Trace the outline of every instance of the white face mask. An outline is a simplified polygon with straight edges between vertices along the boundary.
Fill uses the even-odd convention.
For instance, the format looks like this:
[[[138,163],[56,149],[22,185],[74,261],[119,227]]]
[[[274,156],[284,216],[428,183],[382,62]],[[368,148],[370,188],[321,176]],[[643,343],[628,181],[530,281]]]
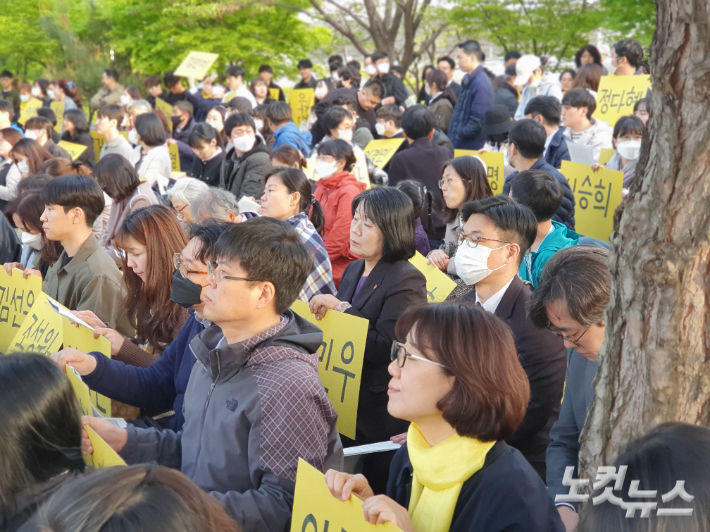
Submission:
[[[325,179],[333,175],[336,171],[336,163],[334,160],[333,162],[317,161],[316,168],[316,174],[319,179]]]
[[[41,234],[39,233],[35,235],[25,232],[21,232],[21,240],[23,245],[26,245],[35,250],[41,249]]]
[[[635,160],[639,158],[641,146],[641,141],[637,140],[628,141],[622,142],[617,145],[617,151],[622,158],[629,160]]]
[[[245,153],[252,149],[256,141],[256,136],[253,134],[247,134],[232,140],[234,148],[242,153]]]
[[[52,99],[52,100],[56,98],[57,95],[55,90],[48,90],[47,93],[48,98]]]
[[[41,95],[40,89],[37,87],[32,87],[31,92],[32,96],[39,98]]]
[[[386,74],[389,72],[390,68],[390,64],[388,63],[379,63],[381,64],[377,65],[377,70],[382,74]]]
[[[340,80],[339,75],[337,71],[334,71],[332,76],[332,80],[335,82],[338,82]]]
[[[426,95],[431,96],[431,92],[430,89],[428,85],[425,85],[425,91]]]
[[[26,161],[21,161],[17,163],[17,167],[21,174],[25,174],[29,173],[29,169],[28,165]]]
[[[38,136],[37,132],[34,130],[26,130],[25,133],[25,138],[31,139],[33,140],[37,140]]]
[[[130,97],[127,95],[124,94],[120,96],[120,103],[125,106],[126,105],[131,101]]]
[[[503,267],[505,264],[493,270],[488,268],[488,259],[492,251],[507,246],[502,246],[498,248],[488,248],[479,243],[475,248],[470,247],[467,242],[457,247],[455,259],[456,274],[468,285],[474,285],[487,277],[494,271]]]
[[[128,135],[128,139],[131,144],[137,145],[139,140],[138,135],[135,129],[133,129],[129,131]]]
[[[343,140],[349,143],[352,141],[353,135],[353,131],[350,129],[338,129],[338,139]]]
[[[28,102],[30,98],[30,95],[25,94],[21,94],[20,97],[21,102]]]
[[[385,134],[386,128],[385,126],[378,122],[375,124],[375,128],[378,135],[382,136]]]
[[[533,81],[529,82],[528,87],[536,89],[540,87],[542,79],[534,79]]]
[[[603,62],[603,66],[607,69],[608,73],[613,75],[615,72],[616,68],[612,63],[612,59],[611,57],[607,57]]]
[[[315,89],[315,97],[320,100],[322,100],[328,93],[328,88],[324,86],[320,86]]]
[[[264,122],[261,120],[255,120],[255,124],[258,131],[260,131],[262,130],[264,126]]]
[[[210,125],[217,131],[222,131],[223,127],[223,124],[218,120],[207,120],[206,122]]]
[[[372,76],[373,76],[376,74],[377,74],[378,69],[373,65],[370,64],[365,67],[365,71],[367,75]]]

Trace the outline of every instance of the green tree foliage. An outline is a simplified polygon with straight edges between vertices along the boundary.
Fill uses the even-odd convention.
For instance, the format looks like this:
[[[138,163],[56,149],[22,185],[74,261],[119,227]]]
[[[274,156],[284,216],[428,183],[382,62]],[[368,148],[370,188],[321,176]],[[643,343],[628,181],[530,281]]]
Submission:
[[[643,46],[649,46],[651,42],[655,28],[656,18],[656,9],[654,0],[600,0],[600,4],[605,13],[604,29],[609,31],[615,38],[632,38],[638,40]]]

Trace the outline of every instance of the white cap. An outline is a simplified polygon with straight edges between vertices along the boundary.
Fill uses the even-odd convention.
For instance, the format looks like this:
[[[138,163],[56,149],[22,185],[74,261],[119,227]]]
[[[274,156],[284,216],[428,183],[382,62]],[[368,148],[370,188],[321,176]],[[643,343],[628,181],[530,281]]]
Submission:
[[[541,67],[541,61],[536,55],[522,55],[516,63],[516,71],[515,86],[523,86],[527,84],[533,72]]]

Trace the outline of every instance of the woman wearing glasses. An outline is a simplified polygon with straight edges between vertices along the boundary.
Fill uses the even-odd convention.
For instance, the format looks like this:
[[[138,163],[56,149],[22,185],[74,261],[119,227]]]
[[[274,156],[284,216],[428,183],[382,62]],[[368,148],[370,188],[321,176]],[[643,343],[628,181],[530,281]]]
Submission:
[[[352,202],[352,222],[350,226],[350,252],[362,258],[349,264],[344,273],[336,296],[318,295],[311,299],[310,308],[318,320],[328,311],[340,311],[367,319],[369,324],[360,389],[357,421],[356,440],[341,437],[344,447],[380,442],[405,431],[408,423],[391,417],[387,411],[387,387],[391,345],[395,337],[395,323],[406,309],[427,303],[425,277],[408,261],[415,253],[413,212],[409,198],[402,192],[389,186],[361,192]],[[386,486],[387,472],[393,453],[376,453],[365,456],[363,471],[376,492],[383,493]]]
[[[407,441],[393,459],[386,495],[376,495],[366,477],[329,470],[324,477],[334,497],[346,500],[353,494],[361,499],[365,519],[372,523],[391,522],[405,532],[451,532],[521,530],[533,532],[563,531],[564,527],[543,482],[519,451],[507,445],[504,440],[513,434],[524,417],[530,395],[527,377],[519,361],[512,333],[503,321],[481,309],[461,304],[433,304],[406,312],[397,323],[396,332],[402,343],[393,342],[392,361],[389,366],[388,411],[392,416],[410,422]]]
[[[175,182],[175,184],[169,189],[167,194],[177,218],[184,227],[196,221],[192,214],[190,208],[191,203],[201,195],[209,190],[209,186],[205,183],[195,178],[183,177]]]
[[[115,241],[117,232],[127,217],[136,210],[151,205],[156,205],[158,201],[149,183],[140,181],[138,176],[131,163],[125,158],[118,154],[108,154],[101,158],[96,167],[94,177],[103,190],[113,201],[107,226],[101,238],[101,245],[116,262],[120,269],[122,263],[121,256],[116,247]]]
[[[439,187],[445,204],[444,213],[444,219],[447,225],[444,241],[439,249],[431,251],[427,257],[428,261],[444,272],[453,275],[457,275],[453,259],[458,246],[457,239],[463,225],[461,218],[461,209],[464,203],[489,197],[494,195],[487,178],[487,167],[481,158],[476,156],[461,156],[450,161],[444,166],[442,178],[439,182]]]

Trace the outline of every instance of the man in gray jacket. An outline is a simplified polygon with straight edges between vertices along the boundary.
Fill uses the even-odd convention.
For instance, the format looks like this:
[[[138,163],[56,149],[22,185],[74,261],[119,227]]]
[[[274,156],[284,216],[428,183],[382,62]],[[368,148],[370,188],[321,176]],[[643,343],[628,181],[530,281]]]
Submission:
[[[565,390],[559,416],[550,432],[550,443],[547,449],[546,459],[548,492],[554,501],[556,495],[569,494],[570,488],[562,483],[566,467],[574,467],[577,476],[579,440],[586,418],[588,406],[594,395],[593,383],[598,367],[597,357],[603,341],[605,329],[604,312],[610,300],[611,279],[607,264],[608,250],[599,246],[574,246],[559,251],[552,257],[543,270],[538,288],[533,294],[529,309],[531,322],[539,328],[548,328],[563,339],[568,352],[568,361]],[[578,522],[577,503],[557,502],[556,506],[568,532],[574,530]]]
[[[104,420],[85,419],[130,464],[152,461],[180,470],[221,502],[227,511],[245,531],[287,531],[291,516],[298,458],[302,458],[323,472],[331,468],[343,470],[343,451],[336,427],[337,414],[329,400],[318,375],[318,348],[321,344],[322,331],[289,310],[312,268],[312,261],[296,232],[283,222],[269,218],[257,218],[246,223],[236,224],[221,235],[215,246],[216,261],[208,263],[207,289],[204,293],[204,316],[215,324],[193,339],[189,346],[197,360],[191,373],[183,407],[185,420],[182,431],[114,427]]]

